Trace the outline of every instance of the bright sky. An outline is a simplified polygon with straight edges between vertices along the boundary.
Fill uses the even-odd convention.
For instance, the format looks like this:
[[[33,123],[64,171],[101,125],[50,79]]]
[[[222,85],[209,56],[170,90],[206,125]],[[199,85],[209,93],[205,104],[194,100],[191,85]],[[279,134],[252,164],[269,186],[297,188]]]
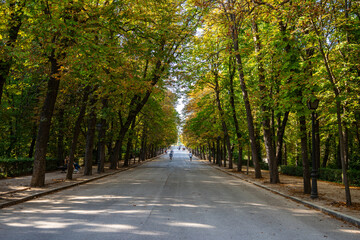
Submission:
[[[181,119],[183,119],[184,115],[183,117],[182,111],[184,107],[183,99],[182,97],[180,98],[179,99],[177,103],[176,109],[179,114]]]

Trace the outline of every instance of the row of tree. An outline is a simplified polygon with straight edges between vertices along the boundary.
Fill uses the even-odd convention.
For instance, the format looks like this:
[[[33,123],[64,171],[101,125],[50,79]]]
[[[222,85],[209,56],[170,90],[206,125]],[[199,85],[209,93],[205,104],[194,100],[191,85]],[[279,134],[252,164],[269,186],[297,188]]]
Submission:
[[[118,0],[5,0],[0,2],[0,44],[1,49],[0,68],[0,157],[34,157],[34,167],[31,186],[43,186],[45,182],[45,165],[47,157],[57,157],[61,165],[65,155],[69,155],[67,178],[71,180],[73,170],[72,165],[75,157],[83,156],[86,176],[91,174],[94,147],[98,152],[99,171],[103,171],[105,159],[109,161],[112,169],[117,168],[123,152],[123,145],[126,150],[124,165],[128,164],[132,152],[139,151],[141,160],[177,140],[177,116],[174,106],[177,96],[166,88],[174,82],[178,56],[196,30],[201,8],[190,8],[186,1],[174,0],[161,1],[157,0],[142,1]]]
[[[329,166],[342,168],[347,204],[351,205],[351,200],[347,177],[347,168],[360,168],[360,113],[359,109],[360,81],[360,5],[358,1],[344,0],[303,0],[299,1],[285,0],[215,0],[213,1],[196,1],[197,5],[206,10],[202,27],[197,33],[187,54],[188,58],[187,68],[189,89],[188,93],[189,101],[186,108],[187,118],[183,132],[183,140],[187,146],[192,148],[227,151],[228,166],[232,168],[233,154],[236,149],[240,171],[242,161],[243,149],[249,147],[256,177],[261,178],[261,162],[265,157],[269,166],[271,183],[279,183],[278,164],[291,164],[303,166],[304,192],[310,194],[310,175],[309,164],[311,151],[315,154],[318,166]],[[311,148],[311,111],[316,113],[315,132],[315,148]],[[308,105],[320,100],[320,104],[317,110],[309,109]]]

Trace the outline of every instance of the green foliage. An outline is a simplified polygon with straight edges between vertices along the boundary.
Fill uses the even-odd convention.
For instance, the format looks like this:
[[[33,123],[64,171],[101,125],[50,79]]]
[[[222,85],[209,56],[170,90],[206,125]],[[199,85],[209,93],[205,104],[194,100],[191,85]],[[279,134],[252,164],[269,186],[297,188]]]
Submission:
[[[280,173],[292,176],[301,176],[302,178],[303,174],[303,167],[297,166],[286,165],[282,165],[280,166],[279,167],[279,172],[282,172]]]
[[[183,141],[193,148],[214,142],[218,136],[223,136],[219,115],[214,104],[214,97],[210,94],[214,87],[214,72],[219,72],[220,94],[232,143],[237,145],[234,123],[231,117],[231,110],[229,102],[229,92],[230,60],[237,54],[241,55],[242,63],[235,66],[236,70],[234,76],[236,105],[244,146],[248,145],[247,121],[242,98],[242,90],[239,85],[239,70],[243,71],[257,137],[260,141],[260,149],[265,150],[261,128],[265,116],[270,119],[274,143],[276,146],[278,139],[278,130],[282,126],[285,113],[290,112],[286,125],[282,155],[288,165],[301,164],[302,152],[299,118],[305,116],[306,126],[307,146],[308,158],[311,153],[311,113],[306,104],[311,99],[317,98],[321,101],[317,111],[320,129],[320,160],[324,157],[326,152],[328,166],[338,165],[338,147],[339,139],[336,101],[340,102],[341,120],[348,147],[349,171],[360,169],[358,154],[360,144],[359,134],[360,124],[359,97],[360,93],[359,82],[360,31],[359,6],[348,1],[326,1],[321,6],[315,1],[294,1],[280,4],[276,1],[259,2],[254,1],[245,7],[237,1],[219,2],[209,2],[203,6],[207,11],[203,18],[201,32],[194,37],[187,53],[188,84],[189,88],[187,94],[190,100],[187,107],[188,113],[184,128]],[[239,50],[233,50],[232,33],[237,24]],[[324,146],[327,138],[331,138],[330,146]],[[284,167],[284,171],[296,171],[291,167]],[[245,13],[228,17],[232,12]],[[333,173],[331,175],[338,179],[337,174]],[[255,22],[258,28],[256,32],[254,28]]]

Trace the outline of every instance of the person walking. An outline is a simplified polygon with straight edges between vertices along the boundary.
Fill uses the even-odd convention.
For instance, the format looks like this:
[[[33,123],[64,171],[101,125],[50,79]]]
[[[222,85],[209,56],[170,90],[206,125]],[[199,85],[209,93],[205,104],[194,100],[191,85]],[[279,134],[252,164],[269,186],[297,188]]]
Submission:
[[[173,157],[173,150],[171,150],[169,155],[170,159],[171,161]]]
[[[190,151],[189,154],[190,161],[192,161],[192,153]]]

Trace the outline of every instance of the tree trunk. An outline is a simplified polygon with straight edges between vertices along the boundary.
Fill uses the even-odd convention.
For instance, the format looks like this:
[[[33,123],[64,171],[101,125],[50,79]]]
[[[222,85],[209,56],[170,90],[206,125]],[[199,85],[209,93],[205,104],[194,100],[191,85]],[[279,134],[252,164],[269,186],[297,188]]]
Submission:
[[[122,145],[123,139],[127,131],[127,128],[125,131],[125,128],[121,127],[119,135],[114,147],[112,151],[112,155],[110,157],[110,169],[115,169],[118,167],[118,163],[120,154],[122,154],[121,149],[122,151]]]
[[[223,166],[226,167],[227,166],[226,159],[228,149],[227,148],[225,139],[224,138],[223,151],[223,156],[224,162]]]
[[[50,76],[48,81],[47,92],[45,100],[40,114],[40,122],[36,142],[33,172],[31,182],[31,187],[43,187],[45,184],[46,157],[47,147],[49,137],[51,122],[58,92],[60,80],[56,76],[59,72],[60,68],[56,59],[55,58],[55,50],[53,50],[52,54],[49,59],[51,65],[51,69]]]
[[[257,154],[258,153],[258,149],[256,145],[256,139],[254,126],[252,112],[247,89],[243,70],[242,59],[240,54],[238,34],[238,29],[239,27],[237,22],[235,13],[231,13],[230,16],[232,22],[231,31],[234,51],[237,62],[238,72],[239,74],[240,84],[243,96],[244,104],[245,105],[247,121],[250,140],[251,147],[252,151],[252,155],[255,171],[255,178],[262,178],[261,174],[260,161]]]
[[[305,116],[300,116],[299,119],[300,126],[301,150],[302,159],[303,171],[303,191],[306,195],[311,193],[310,174],[309,166],[309,162],[308,155],[309,157],[307,144],[308,142],[307,137],[306,120]]]
[[[85,155],[84,160],[85,165],[84,168],[84,175],[92,175],[93,155],[94,144],[96,125],[96,114],[95,109],[96,97],[92,96],[90,103],[91,110],[89,116],[88,125],[88,129],[86,139]]]
[[[225,121],[225,114],[222,108],[220,98],[220,91],[219,87],[218,76],[217,72],[214,72],[215,76],[215,90],[217,106],[219,111],[221,123],[222,123],[222,127],[224,134],[224,158],[224,167],[226,167],[226,146],[228,150],[229,149],[231,148],[230,137],[229,137],[227,125]],[[232,158],[232,154],[230,151],[228,155],[229,165],[229,169],[232,169],[233,167]]]
[[[129,161],[130,157],[130,154],[132,142],[132,139],[130,135],[129,134],[128,140],[126,144],[126,149],[124,161],[124,165],[122,166],[126,167],[129,166],[130,160]]]
[[[35,147],[36,139],[37,128],[36,124],[33,128],[32,137],[32,139],[29,151],[28,157],[31,158],[33,157],[33,155]],[[62,162],[61,163],[59,162],[61,165],[62,163],[64,158],[62,158]],[[59,161],[59,158],[58,159]]]
[[[287,149],[287,145],[285,141],[284,146],[284,165],[287,165],[288,154]]]
[[[319,122],[318,115],[319,114],[315,113],[316,118],[315,125],[315,145],[316,149],[315,153],[316,153],[315,157],[317,166],[317,169],[319,169],[321,165],[320,164],[320,158],[321,152],[320,145],[321,147],[320,136],[320,127]]]
[[[128,135],[128,140],[127,144],[125,157],[124,161],[124,165],[122,166],[128,166],[129,164],[130,155],[130,151],[132,146],[132,141],[134,133],[135,123],[135,119],[136,121],[135,117],[132,123],[130,131]]]
[[[346,169],[348,169],[349,159],[349,135],[348,137],[349,132],[347,127],[346,126],[344,122],[343,121],[344,127],[343,135],[344,137],[344,156]]]
[[[81,124],[85,115],[85,114],[90,88],[88,85],[84,90],[84,93],[78,117],[75,123],[73,130],[73,135],[72,142],[70,148],[69,160],[67,168],[67,172],[66,179],[70,180],[72,179],[74,160],[75,154],[77,147],[78,139],[80,132],[81,128]]]
[[[326,140],[325,143],[324,158],[323,157],[322,167],[325,168],[326,168],[327,163],[329,158],[330,148],[330,142],[333,136],[331,133]]]
[[[267,156],[269,167],[270,179],[270,183],[279,183],[280,181],[279,179],[278,166],[274,149],[273,142],[273,134],[271,130],[271,123],[270,125],[271,117],[271,110],[268,106],[269,96],[268,97],[269,92],[266,86],[264,72],[265,72],[262,61],[261,50],[261,43],[259,39],[258,26],[253,18],[252,23],[253,38],[255,45],[255,51],[256,55],[258,72],[259,76],[259,85],[261,104],[262,116],[263,120],[262,120],[264,139]]]
[[[212,158],[212,153],[211,149],[212,151],[210,142],[209,140],[207,146],[208,144],[208,160],[211,164]]]
[[[220,167],[221,165],[221,161],[220,146],[220,137],[217,137],[216,146],[216,165],[217,163]]]
[[[217,157],[215,156],[217,156],[216,152],[215,141],[213,141],[212,149],[213,159],[213,164],[216,164],[217,162]]]
[[[106,135],[107,125],[106,118],[105,120],[104,118],[100,120],[99,133],[98,141],[99,141],[98,149],[99,153],[98,166],[97,172],[99,173],[103,173],[104,171],[105,162],[106,152]],[[104,110],[108,108],[108,98],[107,100],[106,98],[102,100],[102,109]]]
[[[340,97],[340,92],[336,85],[336,79],[332,71],[326,54],[325,54],[321,37],[316,25],[315,24],[312,19],[311,19],[315,32],[318,37],[319,49],[324,61],[324,64],[328,74],[329,78],[328,78],[334,92],[336,101],[336,111],[338,127],[339,142],[340,148],[340,156],[342,168],[343,182],[345,187],[346,205],[349,206],[351,205],[351,198],[349,185],[347,177],[347,172],[345,160],[345,145],[343,135],[341,111],[342,109]]]
[[[146,150],[145,152],[146,144],[146,123],[144,123],[142,131],[141,142],[140,157],[141,161],[145,161],[145,154]]]
[[[282,150],[283,146],[285,129],[287,124],[288,118],[290,112],[288,111],[286,111],[283,118],[282,123],[279,120],[279,125],[277,131],[276,151],[276,161],[278,164],[278,165],[282,163]]]
[[[229,66],[230,78],[229,76],[230,84],[230,104],[236,132],[239,155],[237,161],[237,170],[240,171],[241,171],[242,167],[242,141],[241,143],[242,138],[237,117],[235,104],[235,100],[234,87],[233,80],[236,72],[235,63],[232,65],[230,65],[232,62],[232,58],[230,58],[229,60]]]

